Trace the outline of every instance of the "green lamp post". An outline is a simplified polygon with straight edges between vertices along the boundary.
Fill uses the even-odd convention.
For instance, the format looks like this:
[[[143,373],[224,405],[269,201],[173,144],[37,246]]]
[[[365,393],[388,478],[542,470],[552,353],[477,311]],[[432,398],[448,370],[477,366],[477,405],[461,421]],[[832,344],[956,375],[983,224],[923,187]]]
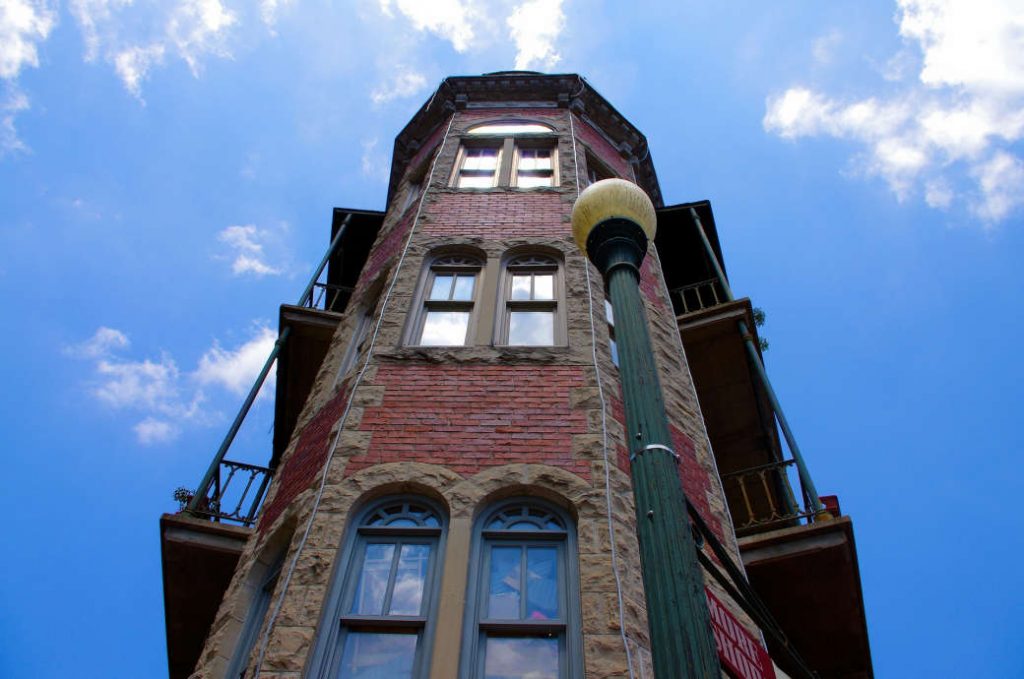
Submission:
[[[686,499],[678,471],[679,457],[673,447],[645,313],[639,290],[640,266],[656,230],[656,212],[646,193],[633,183],[620,179],[608,179],[592,184],[577,197],[572,216],[573,235],[579,247],[599,269],[607,285],[616,320],[616,335],[631,465],[631,473],[654,669],[657,679],[718,679],[721,675],[696,547],[687,514]]]

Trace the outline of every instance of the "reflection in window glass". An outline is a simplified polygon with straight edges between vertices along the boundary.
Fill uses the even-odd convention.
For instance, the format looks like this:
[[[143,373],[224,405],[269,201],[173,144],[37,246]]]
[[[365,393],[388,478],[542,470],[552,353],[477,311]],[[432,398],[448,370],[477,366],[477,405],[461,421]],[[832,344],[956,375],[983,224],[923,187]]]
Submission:
[[[487,636],[485,646],[485,662],[484,673],[485,679],[559,679],[558,639],[552,638]]]
[[[349,632],[346,636],[338,679],[411,679],[417,641],[417,633]]]
[[[525,617],[529,619],[546,620],[559,618],[558,601],[557,549],[553,547],[529,547],[527,551],[526,604]]]
[[[511,311],[509,319],[509,331],[508,344],[512,346],[550,346],[554,344],[554,313],[550,311]]]
[[[521,547],[494,547],[491,551],[489,599],[487,617],[494,619],[520,619],[520,603],[521,581],[520,573],[521,559]]]
[[[382,613],[395,548],[395,544],[369,544],[365,550],[361,574],[353,601],[351,612],[359,614],[378,615]]]
[[[427,311],[420,344],[426,346],[461,346],[465,344],[468,328],[470,313],[459,311]]]
[[[532,277],[528,274],[525,275],[515,274],[512,276],[511,295],[511,300],[527,300],[531,299],[531,287]]]
[[[401,549],[389,611],[390,615],[419,615],[423,596],[424,584],[429,563],[430,551],[429,545],[423,544],[404,544]]]

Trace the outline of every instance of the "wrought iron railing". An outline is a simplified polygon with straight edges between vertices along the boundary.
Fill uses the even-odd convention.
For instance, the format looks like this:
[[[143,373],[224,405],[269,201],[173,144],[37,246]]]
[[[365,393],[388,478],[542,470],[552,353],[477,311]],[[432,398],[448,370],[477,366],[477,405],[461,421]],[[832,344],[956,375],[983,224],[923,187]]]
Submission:
[[[309,308],[330,311],[340,311],[343,306],[342,295],[351,294],[353,288],[348,286],[343,286],[317,282],[306,299],[303,305]]]
[[[805,499],[803,510],[797,502],[789,480],[788,469],[796,463],[791,459],[758,466],[722,475],[722,479],[737,532],[754,532],[759,529],[789,523],[795,523],[815,515],[817,510]]]
[[[728,299],[717,278],[713,278],[670,290],[670,294],[675,312],[679,315],[698,311],[725,303]]]
[[[238,523],[247,527],[253,524],[257,516],[268,485],[272,476],[272,471],[266,467],[223,459],[218,467],[209,486],[205,497],[200,497],[192,513],[209,518],[214,521],[224,521]]]

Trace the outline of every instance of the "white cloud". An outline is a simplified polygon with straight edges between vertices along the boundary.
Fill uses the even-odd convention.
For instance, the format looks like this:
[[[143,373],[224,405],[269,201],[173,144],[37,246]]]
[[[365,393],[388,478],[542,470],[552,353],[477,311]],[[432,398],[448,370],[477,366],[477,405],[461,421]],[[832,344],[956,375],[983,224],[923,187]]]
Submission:
[[[419,31],[432,33],[450,42],[457,52],[466,52],[473,42],[475,35],[473,24],[477,16],[471,3],[458,0],[379,0],[380,9],[386,16],[393,17],[392,5],[411,22],[414,28]]]
[[[30,108],[28,97],[18,87],[17,79],[24,67],[39,67],[38,45],[45,41],[56,24],[56,14],[45,0],[0,0],[0,77],[3,81],[3,100],[0,104],[0,157],[17,152],[27,152],[28,148],[19,138],[15,125],[16,115]]]
[[[989,224],[1005,219],[1023,204],[1014,194],[1020,187],[1021,162],[1011,147],[1024,137],[1024,5],[1012,0],[897,0],[899,32],[908,45],[885,66],[882,77],[902,83],[902,90],[893,96],[844,101],[799,85],[767,99],[763,128],[786,139],[823,135],[850,140],[864,148],[853,160],[855,167],[869,175],[881,176],[900,200],[919,192],[930,207],[941,209],[968,203],[977,217]],[[973,187],[953,180],[957,173],[974,178]],[[916,81],[904,80],[914,64],[917,68]],[[921,54],[916,61],[910,56],[910,48]]]
[[[279,11],[283,8],[291,4],[295,0],[261,0],[260,5],[260,11],[261,19],[266,26],[273,32],[278,18]]]
[[[115,351],[128,348],[130,344],[129,340],[125,334],[118,329],[100,326],[91,338],[81,343],[66,347],[64,351],[66,355],[80,358],[93,359],[108,356]]]
[[[46,40],[56,22],[56,16],[44,0],[3,0],[0,4],[0,79],[16,79],[24,66],[39,67],[38,44]]]
[[[165,420],[161,420],[152,417],[148,417],[133,426],[133,430],[136,434],[138,441],[143,445],[149,445],[163,443],[168,443],[176,439],[180,433],[180,428]]]
[[[15,125],[15,119],[17,114],[30,108],[28,99],[15,85],[7,85],[4,100],[0,107],[0,157],[11,153],[28,151],[26,146],[19,137]]]
[[[162,44],[157,43],[144,47],[136,46],[127,48],[115,54],[113,58],[115,70],[129,92],[141,101],[141,83],[147,76],[152,66],[162,64],[165,49]]]
[[[200,66],[199,57],[205,53],[223,57],[230,57],[225,42],[227,29],[237,22],[237,17],[218,0],[180,0],[167,25],[167,36],[177,48],[180,55],[187,63],[195,76],[198,76]]]
[[[69,4],[70,11],[78,23],[83,36],[86,49],[85,58],[86,62],[95,60],[98,56],[103,39],[100,34],[112,23],[116,11],[132,4],[134,0],[71,0]]]
[[[112,66],[128,92],[142,102],[141,85],[154,67],[162,65],[169,54],[176,55],[186,62],[195,77],[200,75],[203,57],[209,55],[226,58],[231,56],[228,46],[230,31],[238,22],[237,16],[219,0],[176,0],[155,5],[143,3],[136,7],[134,0],[71,0],[69,8],[82,34],[85,47],[83,58],[88,62],[94,61],[101,55]],[[281,3],[264,2],[275,6]]]
[[[562,0],[527,0],[514,8],[506,23],[517,49],[515,68],[521,70],[533,68],[552,68],[561,60],[560,54],[555,50],[555,44],[565,25],[565,16],[562,11]]]
[[[232,271],[236,275],[244,275],[249,274],[259,277],[270,275],[278,275],[282,273],[281,269],[270,265],[265,261],[264,242],[268,236],[267,232],[258,230],[253,224],[228,226],[218,234],[218,240],[228,245],[233,251]]]
[[[266,326],[258,327],[256,335],[235,350],[225,350],[216,342],[201,358],[194,376],[201,385],[217,384],[236,394],[245,394],[254,382],[272,349],[278,336]],[[264,385],[272,385],[274,377],[270,377]]]
[[[361,166],[362,172],[365,176],[381,180],[388,179],[390,167],[389,158],[378,147],[378,139],[373,138],[362,141],[363,153],[361,159]]]
[[[132,428],[139,442],[145,445],[168,442],[176,438],[185,426],[209,425],[217,419],[204,407],[207,397],[204,388],[211,386],[234,394],[244,393],[254,381],[273,346],[277,336],[264,325],[255,325],[253,335],[236,348],[226,349],[217,341],[204,353],[193,371],[182,371],[172,356],[163,352],[159,358],[133,359],[122,355],[131,345],[125,333],[113,328],[99,327],[89,340],[64,348],[65,355],[93,362],[93,376],[87,390],[98,403],[111,410],[133,414],[139,418]],[[260,395],[273,392],[274,376],[271,372]]]
[[[379,85],[370,95],[372,102],[376,105],[382,105],[394,99],[410,97],[422,91],[427,83],[425,76],[415,70],[399,67],[388,83]]]
[[[812,55],[815,62],[820,65],[828,65],[833,59],[836,51],[842,42],[843,38],[842,33],[835,29],[833,29],[813,41],[812,48]]]

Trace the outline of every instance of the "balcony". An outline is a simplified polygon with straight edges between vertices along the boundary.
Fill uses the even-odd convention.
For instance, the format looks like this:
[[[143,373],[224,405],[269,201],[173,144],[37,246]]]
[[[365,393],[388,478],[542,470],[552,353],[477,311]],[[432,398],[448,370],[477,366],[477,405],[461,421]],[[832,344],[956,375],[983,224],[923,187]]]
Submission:
[[[734,299],[729,289],[710,205],[703,201],[658,210],[659,230],[656,242],[701,409],[727,499],[748,580],[792,645],[821,679],[867,679],[873,676],[852,522],[839,511],[838,502],[828,498],[822,507],[792,434],[764,373],[762,351],[753,307],[748,299]],[[786,665],[787,655],[770,643],[769,650],[783,671],[801,677],[800,667]]]
[[[332,223],[331,245],[296,305],[281,305],[278,342],[232,424],[186,512],[162,515],[160,522],[169,675],[171,679],[185,679],[191,674],[224,594],[231,581],[241,553],[257,521],[264,497],[314,382],[335,331],[347,306],[383,220],[383,213],[335,209]],[[272,367],[277,375],[273,449],[247,457],[233,452],[232,443]]]

